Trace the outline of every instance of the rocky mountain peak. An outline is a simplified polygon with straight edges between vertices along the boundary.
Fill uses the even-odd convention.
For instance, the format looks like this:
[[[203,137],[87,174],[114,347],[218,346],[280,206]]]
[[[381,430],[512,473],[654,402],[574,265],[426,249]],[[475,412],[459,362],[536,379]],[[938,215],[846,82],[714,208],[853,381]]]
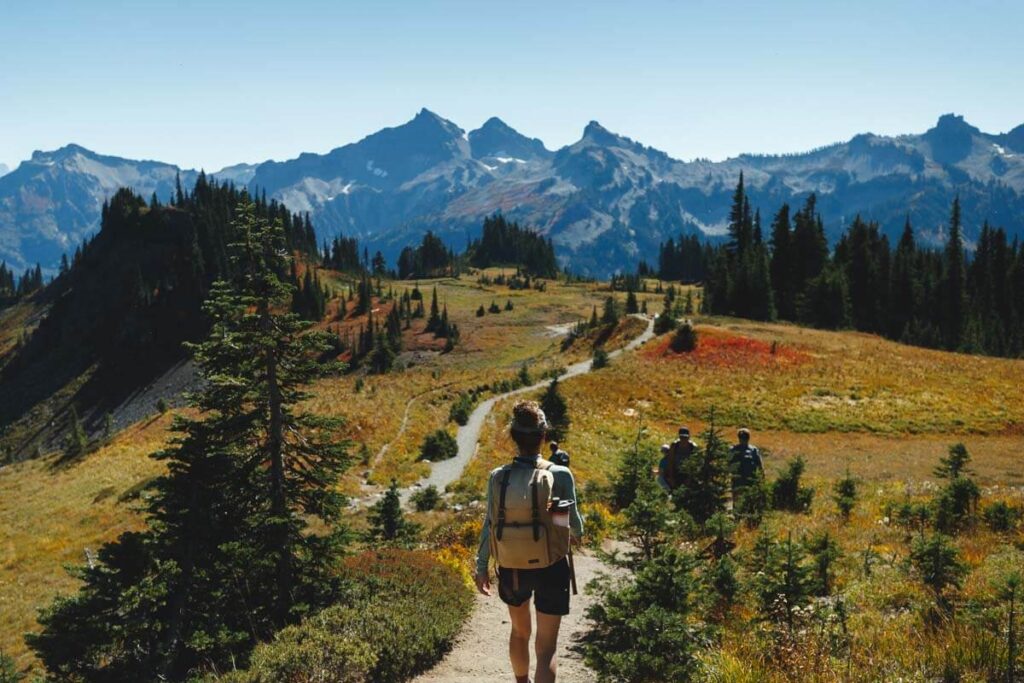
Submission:
[[[471,131],[468,136],[473,158],[494,157],[504,157],[524,160],[549,157],[551,153],[538,138],[527,138],[497,117],[491,117],[478,129]]]

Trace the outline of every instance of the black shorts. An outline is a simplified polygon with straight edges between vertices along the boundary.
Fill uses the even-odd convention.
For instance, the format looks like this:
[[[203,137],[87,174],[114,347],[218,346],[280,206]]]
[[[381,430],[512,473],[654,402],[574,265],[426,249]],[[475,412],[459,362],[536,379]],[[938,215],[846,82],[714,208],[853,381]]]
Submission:
[[[498,571],[499,583],[499,596],[504,603],[511,606],[519,606],[533,597],[537,611],[548,615],[563,616],[569,614],[570,596],[570,569],[567,557],[545,568],[513,570],[499,567]],[[514,590],[514,574],[518,570],[518,590]]]

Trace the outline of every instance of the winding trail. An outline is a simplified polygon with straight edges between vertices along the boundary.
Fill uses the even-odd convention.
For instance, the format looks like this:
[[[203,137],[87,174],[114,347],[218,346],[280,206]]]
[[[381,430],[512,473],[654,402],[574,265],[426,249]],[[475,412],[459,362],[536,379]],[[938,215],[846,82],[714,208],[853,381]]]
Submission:
[[[486,683],[512,680],[507,653],[510,626],[507,609],[495,594],[488,598],[477,593],[475,608],[451,651],[439,665],[415,679],[412,683]],[[558,683],[594,683],[596,677],[568,647],[585,628],[585,610],[594,600],[581,589],[599,572],[607,569],[593,554],[575,553],[575,565],[580,593],[572,598],[571,614],[563,618],[560,637]],[[486,418],[497,402],[511,396],[541,389],[548,383],[542,382],[493,397],[478,405],[467,422],[457,433],[458,453],[456,458],[432,464],[431,474],[420,482],[421,486],[434,485],[441,490],[457,479],[477,451],[480,434]],[[653,337],[654,320],[649,318],[646,330],[622,349],[610,353],[609,357],[619,356],[622,352],[634,350]],[[587,360],[571,365],[559,379],[575,377],[591,371],[591,361]]]
[[[458,448],[457,456],[448,460],[433,463],[430,475],[419,482],[422,487],[433,485],[441,491],[460,477],[466,466],[476,453],[481,432],[486,419],[496,403],[509,397],[542,389],[548,385],[547,380],[492,397],[479,404],[472,412],[466,424],[458,429],[456,437]],[[623,348],[609,353],[609,358],[614,358],[626,351],[634,350],[654,337],[654,318],[650,318],[646,329]],[[563,374],[559,376],[560,381],[588,373],[592,370],[592,360],[585,360],[569,366]]]

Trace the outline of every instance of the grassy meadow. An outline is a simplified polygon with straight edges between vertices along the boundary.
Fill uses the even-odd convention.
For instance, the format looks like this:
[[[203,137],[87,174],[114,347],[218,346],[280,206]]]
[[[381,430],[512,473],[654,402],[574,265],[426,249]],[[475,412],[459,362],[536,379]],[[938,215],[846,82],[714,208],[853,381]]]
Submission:
[[[707,654],[718,681],[847,680],[920,680],[901,677],[924,659],[938,661],[962,639],[954,628],[931,632],[922,619],[923,588],[905,575],[908,531],[885,520],[889,503],[925,498],[935,487],[932,469],[953,442],[964,441],[973,456],[972,467],[986,503],[999,499],[1024,506],[1024,399],[1024,361],[975,357],[909,347],[864,334],[820,331],[786,325],[697,317],[698,348],[683,355],[670,351],[666,335],[614,360],[609,367],[562,383],[573,424],[564,442],[580,485],[606,486],[624,453],[638,440],[650,448],[671,440],[680,423],[698,434],[712,414],[729,439],[738,426],[751,427],[771,477],[793,455],[807,459],[807,481],[817,492],[809,514],[771,514],[767,528],[798,535],[828,528],[840,541],[838,587],[852,605],[849,628],[857,636],[847,666],[858,675],[846,679],[833,663],[794,653],[784,667],[751,648],[742,628],[724,629],[721,648]],[[382,376],[345,375],[316,384],[306,406],[314,412],[344,417],[356,462],[343,484],[349,495],[381,490],[392,478],[409,485],[428,471],[418,458],[423,436],[439,428],[456,431],[448,412],[461,391],[513,377],[526,362],[533,377],[591,356],[593,344],[583,338],[563,352],[561,336],[571,323],[588,318],[608,294],[602,284],[547,282],[545,292],[480,284],[476,274],[417,283],[428,309],[433,288],[462,333],[459,345],[448,354],[416,318],[404,335],[404,350],[394,371]],[[33,662],[20,637],[34,627],[35,610],[74,585],[62,566],[84,562],[86,551],[140,524],[136,487],[159,473],[159,465],[145,456],[165,443],[169,414],[134,424],[79,462],[57,467],[55,455],[0,468],[0,651],[13,655],[22,668]],[[991,578],[1010,565],[1024,566],[1021,531],[999,534],[981,528],[956,540],[973,571],[962,592],[963,601],[983,602],[992,596]],[[486,473],[513,453],[505,428],[511,404],[499,401],[484,427],[479,452],[457,484],[460,500],[480,497]],[[842,523],[830,498],[832,482],[848,470],[860,481],[860,499],[849,523]],[[332,300],[323,328],[348,332],[364,322]],[[623,345],[643,327],[627,322],[607,343],[610,348]],[[334,291],[344,293],[349,283],[341,274],[320,274]],[[503,309],[510,300],[514,310],[477,317],[476,310],[493,302]],[[752,545],[755,533],[741,530],[736,538],[741,552]],[[651,313],[661,311],[661,296],[641,293]],[[13,323],[0,338],[4,348],[14,343]],[[863,570],[865,553],[877,559],[870,575]],[[414,283],[383,283],[399,294]],[[382,321],[391,303],[381,303],[373,315]]]

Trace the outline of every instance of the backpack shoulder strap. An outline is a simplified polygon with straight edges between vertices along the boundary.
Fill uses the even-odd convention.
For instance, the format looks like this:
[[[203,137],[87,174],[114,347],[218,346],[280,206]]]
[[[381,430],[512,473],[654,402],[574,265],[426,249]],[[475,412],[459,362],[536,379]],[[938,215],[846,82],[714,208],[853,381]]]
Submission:
[[[512,467],[507,465],[499,472],[500,480],[500,494],[497,512],[497,523],[495,533],[496,540],[501,540],[505,526],[506,504],[506,498],[512,472]]]
[[[536,469],[549,470],[553,466],[552,462],[540,456],[537,460],[535,467]]]
[[[531,490],[532,504],[531,516],[533,531],[533,539],[535,543],[539,540],[540,532],[540,510],[538,496],[538,483],[536,473],[531,479],[530,486]]]

